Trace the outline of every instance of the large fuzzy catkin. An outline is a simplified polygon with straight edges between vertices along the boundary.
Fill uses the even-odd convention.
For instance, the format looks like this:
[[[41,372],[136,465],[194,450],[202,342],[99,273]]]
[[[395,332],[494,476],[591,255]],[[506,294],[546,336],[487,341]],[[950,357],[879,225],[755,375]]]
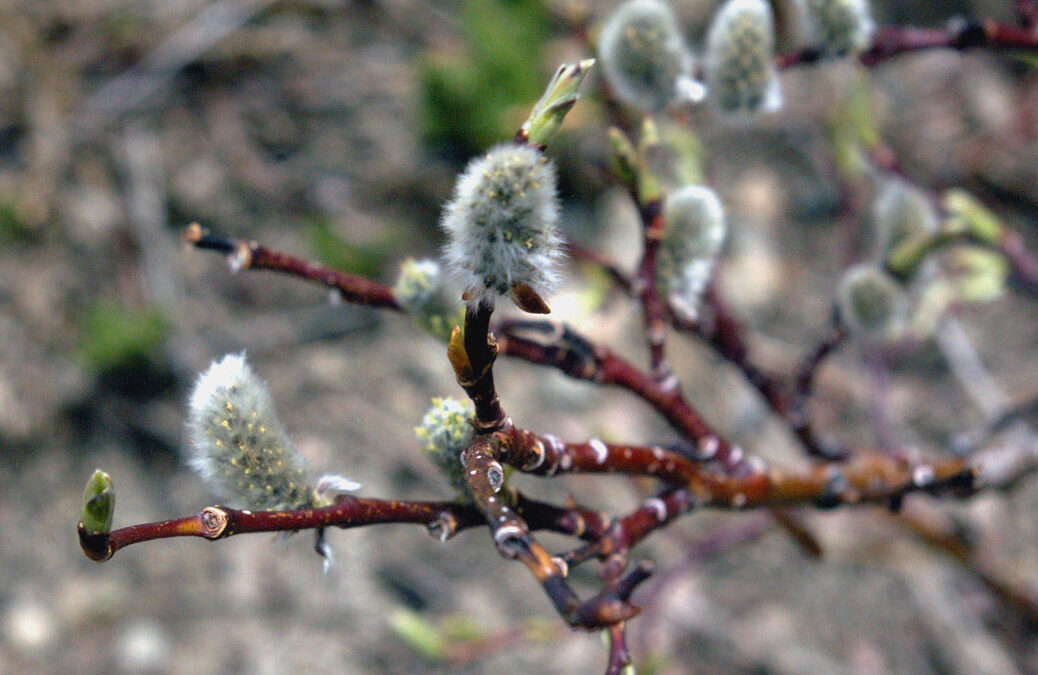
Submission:
[[[676,17],[668,4],[659,0],[635,0],[622,4],[604,25],[599,43],[599,56],[606,77],[618,99],[629,105],[647,112],[659,111],[682,93],[684,84],[691,82],[692,59],[683,39]]]
[[[189,463],[230,506],[262,510],[293,509],[317,505],[318,496],[305,460],[291,444],[277,417],[267,388],[247,364],[243,354],[229,354],[199,376],[191,396],[188,426],[193,453]]]
[[[704,186],[688,185],[673,192],[667,197],[664,209],[664,233],[657,260],[657,282],[675,311],[688,320],[697,321],[701,297],[709,281],[726,234],[726,225],[722,204],[714,191]]]
[[[497,297],[514,292],[517,285],[524,284],[540,294],[548,293],[557,282],[562,240],[556,230],[559,212],[556,190],[556,174],[552,163],[538,150],[528,146],[508,144],[495,147],[481,157],[471,161],[456,183],[454,198],[445,207],[441,225],[448,237],[444,253],[448,268],[456,275],[465,291],[469,306],[494,305]]]
[[[720,111],[729,114],[748,114],[774,111],[781,107],[782,99],[776,70],[773,64],[775,44],[774,22],[771,7],[763,0],[728,0],[719,10],[713,19],[708,33],[705,60],[708,96]]]
[[[875,26],[871,18],[868,0],[802,0],[806,26],[810,44],[823,53],[834,56],[859,53],[868,48]]]

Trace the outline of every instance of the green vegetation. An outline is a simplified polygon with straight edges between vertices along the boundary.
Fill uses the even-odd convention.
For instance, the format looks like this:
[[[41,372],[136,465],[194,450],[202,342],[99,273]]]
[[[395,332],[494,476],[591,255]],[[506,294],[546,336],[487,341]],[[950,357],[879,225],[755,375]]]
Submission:
[[[423,113],[423,130],[426,140],[433,144],[450,145],[467,155],[472,155],[511,135],[523,118],[511,119],[509,114],[525,112],[525,107],[542,92],[545,80],[539,64],[544,47],[552,32],[551,18],[543,3],[533,0],[466,0],[461,14],[462,30],[465,46],[463,50],[427,54],[420,72],[421,102]]]

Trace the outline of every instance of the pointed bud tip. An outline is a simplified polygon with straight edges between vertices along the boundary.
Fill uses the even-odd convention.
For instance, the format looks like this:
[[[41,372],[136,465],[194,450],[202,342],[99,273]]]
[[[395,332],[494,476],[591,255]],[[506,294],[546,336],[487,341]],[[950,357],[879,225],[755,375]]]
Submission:
[[[530,286],[524,283],[517,283],[512,286],[509,295],[518,308],[526,312],[533,314],[549,314],[551,310],[544,299]]]

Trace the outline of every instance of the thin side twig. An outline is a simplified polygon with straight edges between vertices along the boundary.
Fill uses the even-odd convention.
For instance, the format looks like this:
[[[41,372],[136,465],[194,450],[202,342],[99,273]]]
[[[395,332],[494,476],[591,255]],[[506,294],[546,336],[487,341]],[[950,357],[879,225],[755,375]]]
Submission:
[[[105,533],[91,533],[79,527],[80,542],[86,556],[98,562],[106,560],[119,550],[127,546],[148,541],[188,536],[199,537],[213,541],[235,535],[259,532],[293,531],[334,527],[345,529],[383,523],[419,524],[425,526],[437,539],[446,540],[458,532],[485,523],[484,518],[473,504],[455,501],[443,502],[389,500],[340,496],[335,504],[326,507],[287,511],[252,511],[213,506],[187,517],[150,523],[137,524]],[[574,537],[595,540],[605,532],[609,524],[608,517],[598,512],[574,506],[563,507],[529,498],[514,490],[509,497],[515,508],[534,529],[543,529]]]
[[[338,292],[345,301],[360,305],[402,311],[389,287],[361,276],[346,273],[281,252],[272,250],[254,241],[239,240],[213,233],[193,222],[186,230],[184,235],[185,241],[199,249],[214,250],[225,255],[233,271],[265,269],[324,285]]]
[[[858,56],[859,62],[868,68],[907,53],[937,49],[950,49],[960,51],[979,49],[998,51],[1038,51],[1038,34],[1028,28],[1020,28],[989,20],[981,21],[963,21],[944,28],[924,28],[908,26],[887,26],[880,29],[874,34],[872,45]],[[774,62],[779,69],[816,62],[827,57],[824,53],[814,48],[807,48],[777,56]]]

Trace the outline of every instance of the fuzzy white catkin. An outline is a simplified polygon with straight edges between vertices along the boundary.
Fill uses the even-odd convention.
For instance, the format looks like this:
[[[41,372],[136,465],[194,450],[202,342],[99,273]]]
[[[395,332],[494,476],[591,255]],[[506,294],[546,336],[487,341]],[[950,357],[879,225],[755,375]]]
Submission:
[[[621,5],[611,16],[603,28],[599,44],[599,57],[606,77],[618,99],[626,104],[647,112],[657,112],[684,93],[691,83],[692,58],[686,46],[676,17],[668,4],[659,0],[632,0]]]
[[[483,156],[471,161],[456,183],[454,197],[445,208],[441,225],[447,235],[444,257],[449,270],[458,278],[467,295],[470,306],[493,305],[497,297],[508,294],[516,284],[526,284],[541,295],[548,293],[557,284],[562,241],[556,229],[559,216],[554,165],[538,150],[527,146],[505,144],[493,148]]]
[[[229,354],[199,376],[191,396],[188,426],[193,452],[190,464],[230,506],[260,510],[292,509],[317,505],[318,496],[305,460],[291,444],[277,417],[268,391],[246,362],[244,354]]]
[[[823,53],[834,56],[859,53],[868,48],[875,28],[871,18],[868,0],[802,0],[806,27],[810,44]]]
[[[847,270],[841,279],[837,291],[837,301],[841,318],[852,334],[861,339],[880,341],[895,339],[905,329],[909,311],[907,293],[896,281],[877,266],[869,264],[860,264]]]
[[[912,239],[934,233],[938,227],[938,218],[934,208],[927,195],[918,188],[897,179],[892,179],[882,187],[876,200],[873,214],[878,258],[883,261],[901,244]]]
[[[452,397],[432,398],[432,404],[424,416],[420,426],[414,428],[414,432],[422,450],[447,478],[456,491],[461,494],[467,494],[467,486],[460,458],[461,452],[467,448],[475,431],[469,422],[473,414],[472,407]]]
[[[393,289],[394,297],[407,314],[424,330],[435,337],[445,340],[449,339],[452,328],[456,325],[462,325],[464,318],[464,308],[459,300],[459,296],[449,290],[446,275],[437,261],[407,259],[401,265],[400,274]]]
[[[774,22],[771,7],[763,0],[727,0],[714,17],[707,35],[705,62],[707,77],[708,97],[720,111],[729,114],[749,114],[775,111],[781,107],[782,100],[777,71],[773,64],[775,45]]]
[[[688,185],[670,193],[664,206],[664,232],[657,263],[657,282],[677,313],[689,321],[697,321],[701,297],[711,276],[726,233],[726,224],[722,204],[714,191],[704,186]]]

